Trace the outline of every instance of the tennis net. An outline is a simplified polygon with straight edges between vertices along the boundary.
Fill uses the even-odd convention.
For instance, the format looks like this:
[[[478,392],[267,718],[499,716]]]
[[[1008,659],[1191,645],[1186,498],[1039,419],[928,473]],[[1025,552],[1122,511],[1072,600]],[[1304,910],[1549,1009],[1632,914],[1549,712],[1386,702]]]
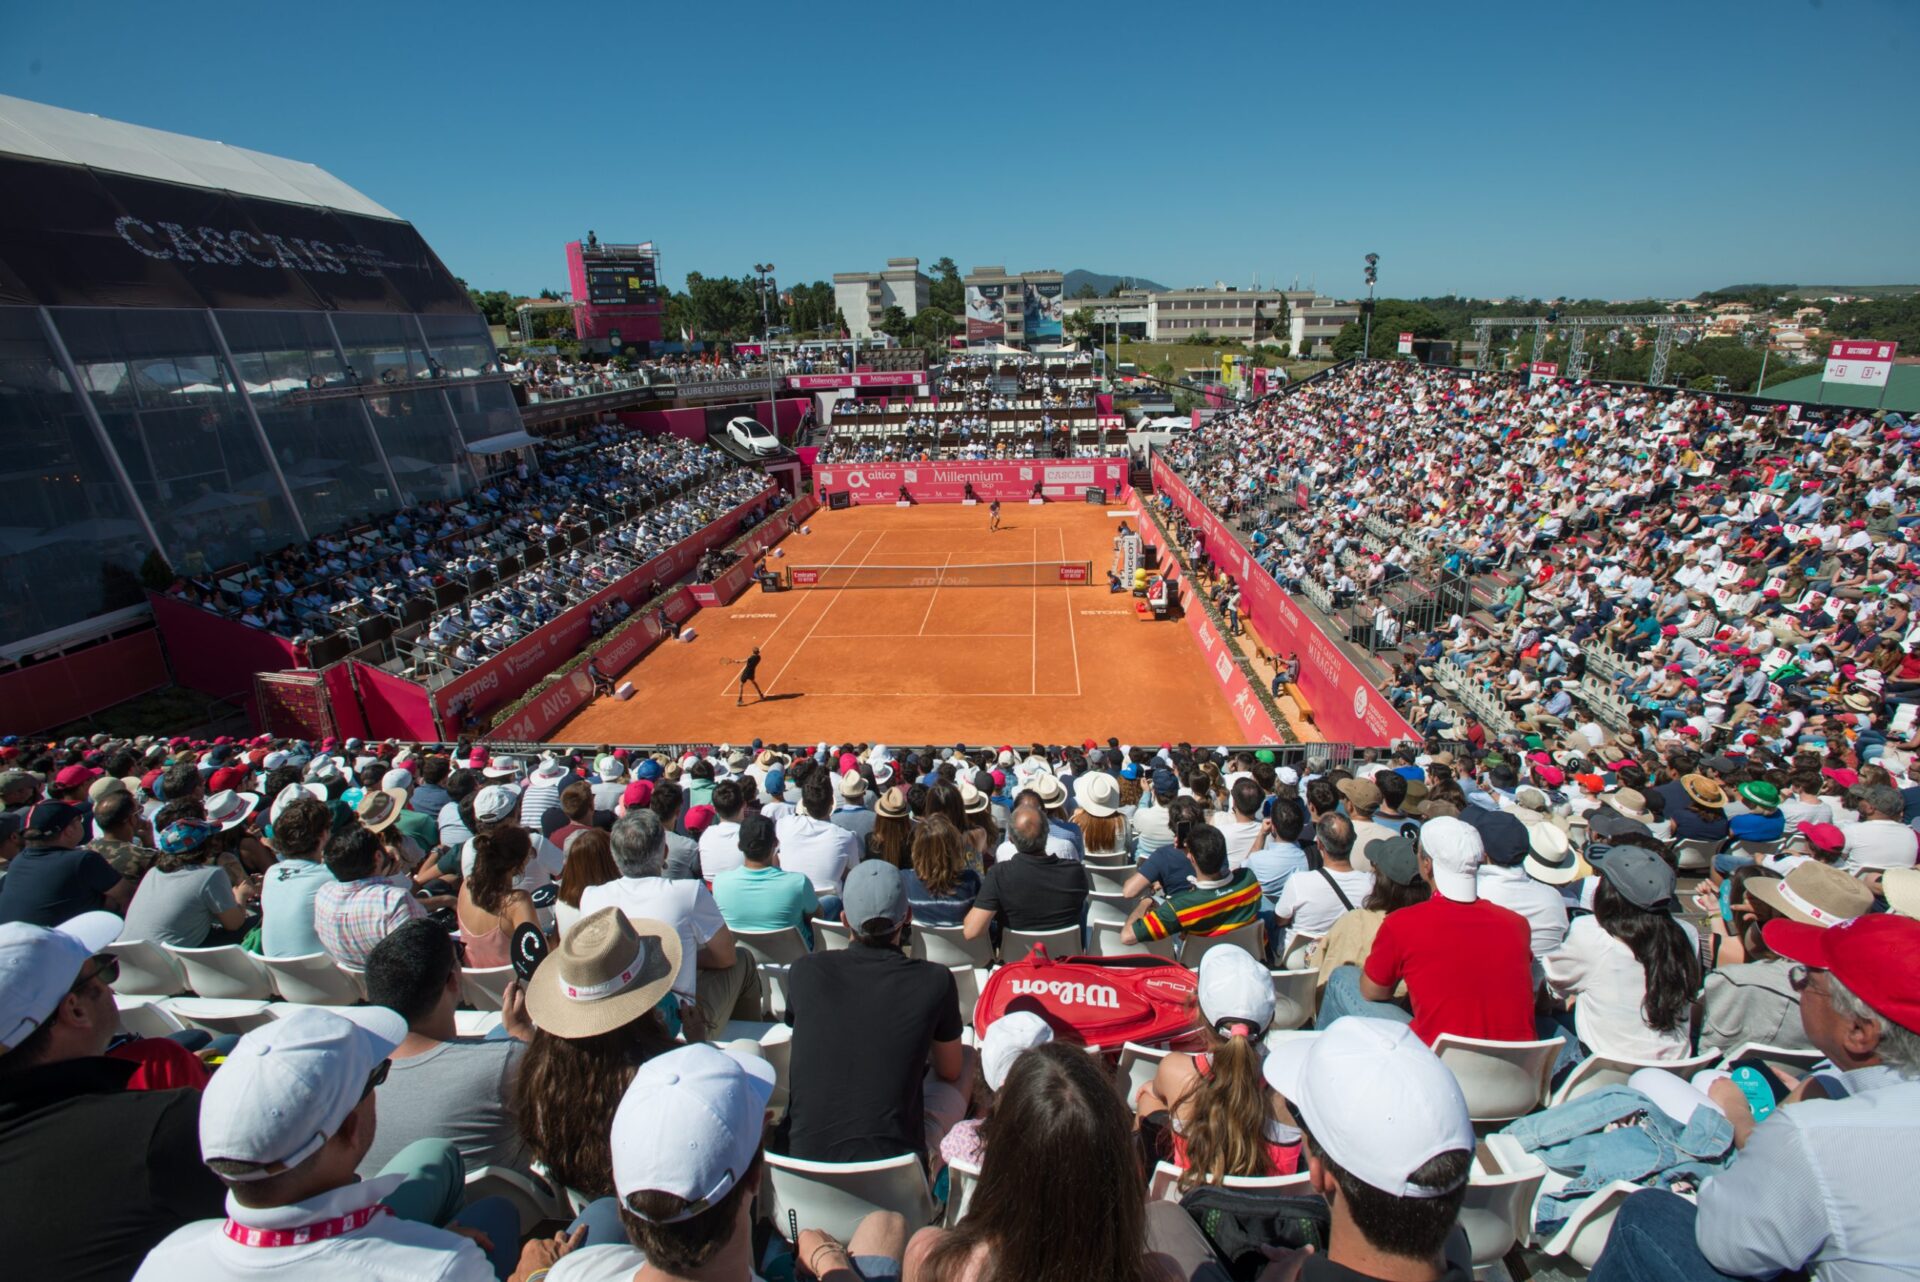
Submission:
[[[1043,561],[982,564],[907,565],[795,565],[788,570],[789,585],[796,588],[918,588],[1080,586],[1091,582],[1090,561]]]

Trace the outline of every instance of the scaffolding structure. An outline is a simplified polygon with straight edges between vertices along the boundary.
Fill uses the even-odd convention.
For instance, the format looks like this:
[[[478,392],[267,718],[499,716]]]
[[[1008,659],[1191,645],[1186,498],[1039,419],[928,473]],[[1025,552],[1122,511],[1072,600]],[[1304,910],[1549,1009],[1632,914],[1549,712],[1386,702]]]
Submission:
[[[1665,384],[1667,365],[1677,334],[1683,343],[1690,340],[1692,330],[1684,322],[1692,319],[1669,313],[1638,315],[1617,315],[1533,317],[1484,317],[1471,320],[1484,363],[1490,358],[1494,332],[1518,334],[1532,330],[1529,361],[1535,361],[1552,330],[1568,330],[1568,379],[1586,378],[1593,362],[1584,347],[1590,329],[1643,329],[1651,326],[1655,331],[1652,363],[1647,382],[1655,386]]]

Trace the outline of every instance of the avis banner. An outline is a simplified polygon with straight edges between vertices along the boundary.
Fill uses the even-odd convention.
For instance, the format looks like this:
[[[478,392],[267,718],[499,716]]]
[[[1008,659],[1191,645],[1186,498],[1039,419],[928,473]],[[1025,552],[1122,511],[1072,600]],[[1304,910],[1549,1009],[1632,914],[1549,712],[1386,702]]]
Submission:
[[[1419,739],[1415,731],[1321,629],[1305,617],[1289,595],[1254,560],[1245,547],[1193,493],[1158,454],[1152,463],[1155,492],[1167,496],[1199,533],[1213,563],[1235,578],[1242,591],[1243,616],[1274,656],[1297,655],[1301,662],[1300,689],[1312,709],[1317,727],[1331,740],[1351,742],[1357,746],[1384,746],[1400,738]]]
[[[966,497],[969,484],[979,502],[1017,502],[1034,497],[1079,501],[1090,486],[1105,490],[1109,501],[1121,502],[1128,491],[1128,465],[1126,459],[1083,459],[1068,461],[900,463],[829,465],[815,469],[815,494],[824,502],[829,491],[845,491],[855,505],[899,502],[902,486],[913,502],[958,503]]]

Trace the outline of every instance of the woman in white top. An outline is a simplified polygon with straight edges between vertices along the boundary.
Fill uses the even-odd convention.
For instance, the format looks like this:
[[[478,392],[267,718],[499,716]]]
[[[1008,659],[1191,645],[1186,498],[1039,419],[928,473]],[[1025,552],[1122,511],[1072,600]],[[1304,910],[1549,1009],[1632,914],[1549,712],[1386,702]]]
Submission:
[[[1541,959],[1549,989],[1572,1007],[1578,1040],[1591,1053],[1648,1061],[1685,1059],[1691,1053],[1690,1013],[1703,981],[1696,931],[1673,916],[1675,873],[1660,854],[1641,846],[1619,845],[1599,859],[1592,915],[1574,919],[1560,948]]]

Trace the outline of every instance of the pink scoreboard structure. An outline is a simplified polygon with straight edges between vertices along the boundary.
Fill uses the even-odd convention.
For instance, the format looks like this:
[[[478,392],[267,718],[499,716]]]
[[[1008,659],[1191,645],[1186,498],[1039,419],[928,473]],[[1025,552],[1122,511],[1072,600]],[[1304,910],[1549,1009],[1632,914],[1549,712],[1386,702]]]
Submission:
[[[577,337],[591,350],[606,352],[638,347],[643,351],[663,338],[664,295],[658,284],[658,256],[654,243],[618,244],[600,242],[592,231],[584,241],[572,241],[566,246]]]

